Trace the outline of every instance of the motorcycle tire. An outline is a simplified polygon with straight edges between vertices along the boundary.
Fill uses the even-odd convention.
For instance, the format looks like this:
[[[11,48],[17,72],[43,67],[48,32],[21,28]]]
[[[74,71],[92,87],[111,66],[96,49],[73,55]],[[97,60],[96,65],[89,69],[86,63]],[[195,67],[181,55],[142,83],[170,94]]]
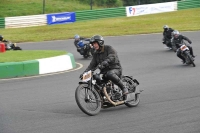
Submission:
[[[133,80],[128,77],[124,77],[126,76],[122,77],[122,81],[126,83],[123,84],[126,84],[129,89],[130,94],[131,93],[135,93],[134,101],[127,102],[124,104],[128,107],[135,107],[139,104],[140,100],[140,97],[138,93],[136,93],[135,92],[136,90],[136,88],[130,87],[133,85],[130,85],[134,82],[132,82]]]
[[[135,100],[128,102],[127,102],[124,104],[128,107],[135,107],[139,104],[140,100],[140,98],[139,94],[135,94]]]
[[[190,59],[190,62],[193,66],[194,68],[196,66],[192,57],[189,53],[188,56],[187,54],[189,61]]]
[[[81,110],[81,111],[90,116],[92,116],[96,115],[100,112],[102,105],[101,98],[98,92],[96,91],[98,90],[92,89],[92,90],[88,88],[88,84],[80,84],[77,88],[75,92],[75,96],[76,102],[78,106]]]

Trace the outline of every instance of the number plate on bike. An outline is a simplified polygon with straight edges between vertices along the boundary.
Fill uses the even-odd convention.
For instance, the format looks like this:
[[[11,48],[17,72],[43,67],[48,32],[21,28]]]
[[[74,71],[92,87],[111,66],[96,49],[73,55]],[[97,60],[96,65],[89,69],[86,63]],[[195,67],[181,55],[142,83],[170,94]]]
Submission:
[[[86,82],[90,80],[92,76],[92,74],[91,70],[89,71],[84,73],[83,76],[82,81]]]
[[[180,47],[181,51],[189,50],[187,46],[185,45],[183,45]]]

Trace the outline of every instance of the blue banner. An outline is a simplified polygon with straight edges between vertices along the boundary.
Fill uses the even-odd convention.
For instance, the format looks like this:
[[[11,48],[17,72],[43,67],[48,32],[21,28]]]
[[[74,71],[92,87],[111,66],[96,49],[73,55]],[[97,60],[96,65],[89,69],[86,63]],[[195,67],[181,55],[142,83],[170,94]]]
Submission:
[[[66,13],[61,13],[51,14],[47,14],[47,24],[50,25],[55,24],[59,24],[70,23],[75,22],[76,18],[75,20],[75,13],[73,12],[64,12]]]

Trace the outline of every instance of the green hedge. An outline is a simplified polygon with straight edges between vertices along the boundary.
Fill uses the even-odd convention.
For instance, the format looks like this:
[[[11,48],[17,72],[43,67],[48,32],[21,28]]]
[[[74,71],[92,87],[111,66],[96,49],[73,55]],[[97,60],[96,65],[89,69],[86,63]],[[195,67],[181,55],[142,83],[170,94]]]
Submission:
[[[182,1],[178,1],[177,5],[178,3],[178,10],[186,9],[193,8],[199,8],[200,6],[200,0],[186,0]]]

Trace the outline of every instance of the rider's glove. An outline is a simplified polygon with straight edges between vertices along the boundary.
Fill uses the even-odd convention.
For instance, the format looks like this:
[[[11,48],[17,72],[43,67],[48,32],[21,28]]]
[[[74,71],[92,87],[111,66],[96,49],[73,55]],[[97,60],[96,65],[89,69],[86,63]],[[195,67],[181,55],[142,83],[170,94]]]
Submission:
[[[99,69],[103,69],[109,65],[107,61],[103,61],[98,67]]]
[[[109,65],[107,61],[103,61],[101,64],[102,66],[107,67]]]
[[[101,70],[105,68],[105,66],[99,65],[98,64],[98,68]]]

